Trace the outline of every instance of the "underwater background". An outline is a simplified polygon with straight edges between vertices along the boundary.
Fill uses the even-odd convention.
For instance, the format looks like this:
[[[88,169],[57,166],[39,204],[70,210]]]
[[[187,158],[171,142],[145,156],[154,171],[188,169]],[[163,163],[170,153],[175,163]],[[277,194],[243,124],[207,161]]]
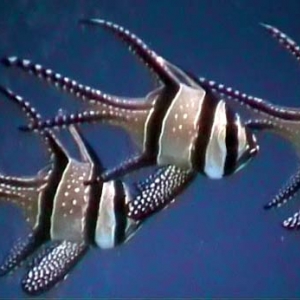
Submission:
[[[153,88],[152,78],[142,65],[110,34],[101,29],[81,28],[77,19],[95,17],[110,20],[127,28],[139,36],[160,55],[199,76],[207,77],[282,105],[300,107],[300,64],[259,26],[260,21],[276,26],[300,44],[300,1],[248,0],[243,1],[231,0],[172,0],[147,1],[131,0],[72,0],[0,0],[0,57],[14,55],[34,61],[88,85],[116,95],[133,96],[144,95]],[[262,206],[269,201],[291,174],[295,172],[299,162],[295,151],[284,141],[268,134],[259,134],[261,150],[257,158],[239,173],[232,177],[216,181],[199,176],[172,207],[150,219],[130,242],[114,250],[105,251],[93,248],[71,273],[68,279],[42,296],[46,298],[121,297],[231,297],[300,297],[300,232],[289,232],[280,226],[282,220],[289,216],[300,207],[299,198],[280,210],[264,211]],[[0,102],[0,171],[10,175],[31,175],[46,164],[46,157],[40,141],[35,135],[20,133],[16,128],[26,120],[14,105],[1,97]],[[80,106],[77,102],[32,78],[16,71],[0,68],[0,82],[33,103],[45,117],[53,116],[59,108],[73,112]],[[83,127],[84,132],[107,166],[113,166],[135,151],[132,142],[122,130],[99,125]],[[25,234],[28,229],[20,211],[11,205],[0,204],[0,260],[5,255],[16,238]],[[12,275],[0,278],[0,298],[26,297],[20,286],[20,281],[26,270],[22,267]],[[67,134],[60,132],[71,152],[73,146]]]

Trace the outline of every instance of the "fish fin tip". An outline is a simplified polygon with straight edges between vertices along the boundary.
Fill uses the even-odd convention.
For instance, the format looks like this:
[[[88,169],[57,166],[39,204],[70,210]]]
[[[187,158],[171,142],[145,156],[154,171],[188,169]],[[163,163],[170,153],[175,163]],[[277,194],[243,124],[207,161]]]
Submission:
[[[77,264],[80,259],[85,253],[88,248],[85,244],[74,243],[67,241],[63,241],[48,251],[44,252],[38,260],[36,264],[32,265],[32,266],[22,280],[22,288],[24,292],[30,295],[39,295],[50,290],[65,279],[66,279],[68,274],[71,270]]]

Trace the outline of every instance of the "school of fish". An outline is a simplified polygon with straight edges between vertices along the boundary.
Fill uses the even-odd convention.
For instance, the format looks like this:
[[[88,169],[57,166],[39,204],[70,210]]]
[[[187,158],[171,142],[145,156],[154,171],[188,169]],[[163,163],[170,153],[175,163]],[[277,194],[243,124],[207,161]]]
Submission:
[[[0,275],[6,275],[28,260],[33,260],[21,283],[24,292],[30,295],[38,295],[51,289],[65,278],[92,246],[108,250],[129,241],[148,219],[166,208],[185,191],[199,173],[211,179],[218,179],[232,175],[245,167],[260,152],[255,132],[260,131],[269,131],[281,136],[300,150],[300,109],[283,107],[204,78],[199,78],[165,59],[152,50],[138,37],[127,29],[111,22],[100,19],[84,19],[79,22],[84,26],[101,28],[109,32],[127,47],[157,79],[158,86],[142,98],[119,97],[85,85],[32,61],[14,56],[4,57],[1,62],[5,67],[14,68],[31,75],[82,102],[84,110],[69,114],[60,112],[51,119],[44,119],[30,103],[6,87],[0,86],[1,101],[10,101],[24,113],[26,124],[20,125],[20,130],[29,131],[39,136],[48,154],[48,162],[38,173],[28,177],[0,173],[0,201],[13,203],[21,209],[30,228],[28,235],[16,241],[0,266]],[[80,130],[80,126],[86,123],[99,124],[104,123],[123,128],[132,138],[140,150],[139,154],[122,161],[114,168],[106,169],[101,159]],[[300,169],[265,207],[266,208],[279,207],[296,196],[300,188]],[[272,25],[261,25],[299,61],[300,57],[300,48],[293,40]],[[68,129],[80,156],[79,160],[71,156],[65,146],[55,133],[55,129]],[[129,176],[133,171],[151,166],[155,168],[151,175],[133,184],[127,184],[122,177]],[[300,210],[283,222],[285,229],[300,229]],[[242,112],[234,110],[229,104],[233,101],[240,106]],[[250,117],[243,117],[243,108],[250,113]],[[98,140],[100,144],[104,147],[103,141]]]

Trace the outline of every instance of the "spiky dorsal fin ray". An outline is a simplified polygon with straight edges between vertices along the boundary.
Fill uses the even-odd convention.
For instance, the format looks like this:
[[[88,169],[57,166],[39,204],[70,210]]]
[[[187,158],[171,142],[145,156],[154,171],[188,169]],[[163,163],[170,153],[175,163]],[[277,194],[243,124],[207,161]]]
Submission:
[[[37,187],[44,183],[46,183],[46,178],[42,178],[38,179],[35,177],[24,177],[8,176],[0,173],[0,185],[9,185],[19,187],[25,187],[23,188],[29,187],[27,188]]]
[[[77,243],[66,241],[64,241],[49,251],[46,251],[37,262],[34,266],[33,265],[25,276],[22,281],[22,287],[25,292],[30,295],[38,295],[49,290],[66,277],[73,267],[74,268],[79,261],[88,249],[88,245],[81,243]]]
[[[296,108],[288,108],[275,105],[263,99],[251,96],[236,90],[203,78],[201,78],[200,82],[218,93],[222,94],[232,99],[248,109],[255,116],[246,123],[246,126],[255,130],[271,130],[281,135],[289,140],[295,147],[299,155],[300,152],[300,138],[298,132],[299,132],[300,110]],[[281,206],[293,198],[298,194],[300,187],[300,169],[292,176],[284,187],[280,189],[280,190],[270,202],[265,205],[266,210],[267,209]],[[300,59],[300,48],[292,39],[275,27],[267,24],[261,24],[286,50],[296,57],[299,62]],[[288,229],[300,229],[300,213],[296,212],[295,214],[284,221],[282,226]]]
[[[174,76],[165,65],[163,60],[152,50],[139,38],[128,30],[118,25],[111,22],[100,19],[83,19],[79,22],[86,25],[93,25],[100,26],[107,30],[111,32],[125,43],[131,51],[133,51],[143,62],[150,70],[154,72],[163,83],[168,86],[173,86],[178,84],[177,80]]]
[[[287,35],[281,31],[277,28],[271,25],[264,23],[259,24],[269,32],[284,48],[286,50],[292,54],[299,62],[300,60],[300,48],[298,44],[297,46],[297,43]]]
[[[294,146],[299,156],[300,153],[300,138],[298,132],[298,123],[300,120],[300,110],[296,108],[287,108],[275,105],[263,99],[262,99],[248,95],[237,90],[204,78],[200,78],[200,82],[208,88],[210,88],[223,95],[237,102],[250,111],[252,118],[246,121],[245,124],[248,128],[255,130],[262,131],[266,130],[275,132],[290,141]],[[300,187],[299,169],[290,179],[284,187],[280,189],[269,203],[264,206],[267,209],[274,207],[279,207],[291,199],[295,197],[298,192]],[[283,222],[283,226],[287,228],[296,227],[298,215],[290,218]]]
[[[267,118],[279,118],[285,120],[295,121],[300,120],[300,110],[296,108],[287,108],[273,104],[267,100],[249,95],[231,87],[226,86],[222,84],[207,79],[203,77],[198,78],[200,85],[215,92],[224,96],[227,98],[232,100],[254,113],[254,116],[262,117]]]
[[[198,78],[199,84],[203,86],[227,97],[233,100],[253,111],[258,114],[262,114],[267,120],[267,117],[277,117],[286,120],[292,121],[296,121],[300,120],[300,110],[296,108],[286,108],[282,106],[278,106],[271,103],[266,100],[243,93],[238,90],[231,87],[220,84],[202,77]],[[285,34],[275,27],[268,24],[260,23],[279,43],[283,45],[286,50],[290,52],[295,56],[297,60],[300,60],[300,47],[290,38]]]
[[[89,105],[96,106],[94,105],[101,104],[112,105],[127,109],[136,109],[149,108],[151,105],[151,103],[144,102],[142,98],[128,98],[118,97],[113,95],[107,94],[99,90],[80,84],[75,80],[68,77],[62,75],[48,68],[46,68],[39,64],[36,64],[27,59],[22,59],[15,56],[11,56],[2,59],[2,64],[7,67],[14,67],[26,73],[36,77],[41,80],[54,87],[61,90],[66,93],[73,95],[75,98],[80,100]]]
[[[130,201],[127,205],[128,216],[135,220],[143,220],[164,208],[165,208],[180,194],[185,190],[195,177],[197,173],[190,171],[185,171],[175,166],[168,166],[161,168],[145,180],[136,185],[137,191],[136,197]]]

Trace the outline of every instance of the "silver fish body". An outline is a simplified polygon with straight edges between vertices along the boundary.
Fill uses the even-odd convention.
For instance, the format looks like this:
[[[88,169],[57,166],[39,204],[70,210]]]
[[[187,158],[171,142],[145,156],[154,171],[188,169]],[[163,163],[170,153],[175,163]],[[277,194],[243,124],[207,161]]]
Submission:
[[[231,87],[226,86],[204,78],[200,78],[199,82],[205,87],[232,101],[234,101],[251,114],[250,118],[246,123],[249,128],[259,131],[267,131],[282,137],[295,147],[296,153],[300,154],[300,109],[296,107],[289,107],[277,105],[271,102],[261,98],[249,95]],[[293,199],[298,195],[300,187],[300,168],[288,180],[284,186],[279,190],[270,202],[265,205],[265,209],[270,209],[275,207],[279,207]],[[300,46],[288,36],[275,27],[267,24],[261,24],[279,43],[300,62]],[[300,229],[300,209],[285,220],[282,225],[288,229]]]
[[[91,244],[104,249],[109,249],[126,242],[133,236],[147,218],[153,214],[168,206],[181,191],[177,190],[178,184],[183,188],[191,182],[194,176],[192,173],[184,173],[172,166],[162,168],[137,185],[134,194],[131,188],[120,180],[101,182],[91,185],[86,185],[85,181],[91,180],[103,170],[102,163],[82,134],[74,125],[69,129],[82,159],[76,160],[70,155],[51,130],[47,129],[38,132],[49,152],[50,163],[48,168],[42,170],[35,176],[28,178],[0,175],[0,200],[15,203],[24,211],[26,220],[30,225],[32,231],[28,236],[17,241],[12,248],[0,266],[0,272],[3,276],[19,265],[35,251],[50,240],[55,246],[45,247],[35,260],[35,264],[28,272],[22,282],[23,290],[30,294],[39,294],[51,288],[58,282],[63,279],[83,256]],[[35,122],[42,118],[31,105],[11,91],[1,87],[0,92],[25,112],[29,120]],[[143,217],[139,216],[138,221],[127,216],[129,211],[136,212],[135,207],[144,212]],[[165,185],[164,179],[169,181],[169,185]]]
[[[184,170],[199,172],[211,178],[216,179],[232,174],[244,167],[258,152],[258,147],[255,137],[249,129],[245,127],[239,117],[222,99],[215,96],[210,90],[205,88],[191,76],[155,53],[142,40],[119,25],[102,20],[93,19],[81,21],[86,25],[99,26],[112,33],[126,44],[141,60],[150,71],[155,74],[160,83],[160,87],[150,93],[142,99],[126,98],[114,96],[78,83],[74,80],[26,60],[10,57],[2,61],[7,66],[15,66],[74,96],[86,104],[86,110],[75,114],[64,114],[43,122],[32,123],[27,129],[39,129],[66,126],[72,124],[79,124],[87,122],[104,122],[123,127],[134,139],[140,147],[142,152],[139,156],[133,157],[122,163],[114,169],[106,171],[102,177],[106,180],[113,179],[139,168],[155,164],[162,166],[172,164]]]

